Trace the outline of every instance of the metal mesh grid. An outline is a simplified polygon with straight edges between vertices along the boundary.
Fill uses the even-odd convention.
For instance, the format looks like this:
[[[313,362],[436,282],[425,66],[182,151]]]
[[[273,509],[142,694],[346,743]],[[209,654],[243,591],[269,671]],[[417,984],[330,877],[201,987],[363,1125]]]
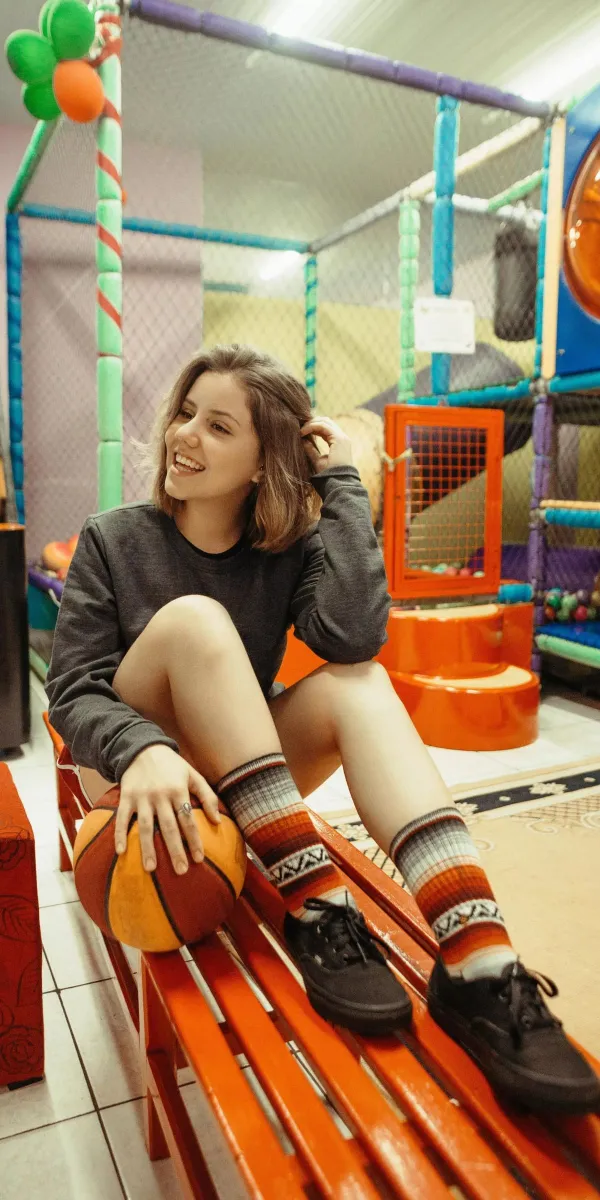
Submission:
[[[600,502],[600,395],[583,394],[555,397],[555,422],[549,499],[568,501]],[[548,524],[545,529],[546,541],[546,588],[561,588],[570,592],[593,590],[595,580],[600,572],[600,532],[596,529],[580,529]]]
[[[405,568],[416,571],[431,570],[455,574],[461,570],[474,569],[473,555],[483,547],[485,523],[485,494],[483,505],[480,486],[468,487],[469,481],[476,481],[485,469],[487,460],[487,430],[475,427],[448,428],[410,423],[407,427],[406,440],[413,452],[406,469],[406,512],[410,517],[405,544]],[[419,515],[426,512],[427,518],[418,520]]]
[[[23,222],[23,357],[25,486],[27,557],[35,559],[48,540],[66,540],[78,531],[86,516],[96,508],[96,416],[95,293],[94,228],[29,220]]]
[[[124,16],[123,100],[125,216],[311,241],[431,170],[436,98],[432,96],[199,37],[154,27]],[[147,437],[156,406],[185,358],[202,342],[246,340],[280,357],[300,376],[304,361],[303,260],[300,255],[124,232],[124,498],[145,497],[148,487],[130,440]],[[47,538],[69,536],[95,506],[94,312],[95,279],[93,229],[23,221],[26,251],[25,310],[25,402],[29,407],[26,468],[30,537],[36,552]],[[316,403],[321,412],[342,412],[364,403],[379,410],[396,396],[399,356],[398,217],[396,212],[319,254]],[[494,219],[456,213],[455,294],[475,300],[479,344],[475,359],[454,356],[451,386],[458,388],[510,381],[530,372],[532,343],[500,343],[492,333]],[[94,129],[65,122],[60,125],[27,193],[26,202],[94,211]],[[80,485],[63,488],[64,500],[47,504],[49,485],[31,432],[37,411],[37,382],[52,356],[50,406],[71,429],[66,435],[70,459],[87,464]],[[490,197],[541,162],[541,134],[456,182],[459,193]],[[463,105],[461,112],[460,152],[517,123],[517,117]],[[42,295],[50,295],[53,259],[66,297],[75,296],[81,335],[74,346],[62,317],[73,305],[68,298],[37,327]],[[422,205],[418,293],[430,294],[431,206]],[[428,393],[429,355],[416,355],[417,394]],[[40,270],[49,284],[31,301]],[[78,395],[86,391],[85,424]],[[533,208],[539,200],[534,193],[525,203]]]

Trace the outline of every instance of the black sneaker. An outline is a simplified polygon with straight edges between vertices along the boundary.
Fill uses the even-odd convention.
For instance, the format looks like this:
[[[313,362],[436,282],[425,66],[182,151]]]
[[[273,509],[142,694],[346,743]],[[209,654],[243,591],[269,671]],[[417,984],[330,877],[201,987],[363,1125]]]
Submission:
[[[542,992],[551,997],[558,995],[556,985],[544,976],[529,971],[518,961],[506,965],[500,977],[487,977],[468,982],[451,978],[439,958],[431,974],[428,993],[429,1011],[438,1024],[475,1060],[491,1084],[502,1098],[532,1112],[583,1113],[600,1109],[600,1080],[583,1057],[570,1042],[563,1031],[561,1022],[548,1010]]]
[[[288,913],[284,922],[284,934],[287,945],[301,971],[309,999],[317,1012],[325,1019],[364,1035],[384,1035],[411,1022],[412,1004],[409,996],[388,966],[377,944],[384,945],[369,930],[361,913],[351,906],[334,904],[324,899],[310,897],[305,903],[306,907],[320,914],[313,922],[302,922]]]

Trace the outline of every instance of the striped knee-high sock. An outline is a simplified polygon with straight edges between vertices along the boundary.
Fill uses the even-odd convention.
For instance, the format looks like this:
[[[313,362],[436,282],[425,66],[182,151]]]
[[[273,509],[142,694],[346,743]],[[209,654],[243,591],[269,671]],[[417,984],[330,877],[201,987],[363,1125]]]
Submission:
[[[395,836],[390,849],[390,854],[439,942],[440,954],[448,973],[468,980],[500,974],[504,966],[517,957],[511,945],[502,915],[465,823],[455,807],[444,807],[411,821]]]
[[[245,764],[228,773],[217,785],[217,793],[223,800],[252,850],[264,865],[290,913],[301,920],[316,920],[320,914],[304,908],[307,897],[316,897],[340,904],[354,904],[342,878],[317,835],[313,824],[281,753],[273,753]]]

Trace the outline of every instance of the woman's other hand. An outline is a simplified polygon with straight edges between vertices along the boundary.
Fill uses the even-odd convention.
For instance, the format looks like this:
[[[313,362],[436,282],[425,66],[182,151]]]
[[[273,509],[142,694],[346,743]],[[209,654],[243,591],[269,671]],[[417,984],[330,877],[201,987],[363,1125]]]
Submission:
[[[305,450],[316,474],[328,467],[336,467],[344,465],[353,465],[352,444],[347,434],[329,417],[312,418],[300,430],[301,435],[305,440]],[[322,454],[312,440],[315,436],[321,438],[327,443],[328,453]]]

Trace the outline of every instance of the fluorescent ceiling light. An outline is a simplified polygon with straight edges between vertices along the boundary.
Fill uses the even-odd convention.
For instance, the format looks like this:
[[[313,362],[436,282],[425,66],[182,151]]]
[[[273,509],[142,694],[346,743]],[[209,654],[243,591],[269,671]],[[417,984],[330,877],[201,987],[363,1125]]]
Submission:
[[[302,259],[302,255],[298,252],[293,250],[278,252],[271,252],[264,266],[259,273],[260,279],[266,281],[288,274],[295,269]]]
[[[571,38],[567,37],[550,47],[546,53],[542,50],[531,63],[502,86],[531,100],[551,100],[566,99],[587,89],[600,79],[600,60],[598,50],[600,42],[600,24],[596,23]]]
[[[323,12],[323,0],[287,0],[287,2],[277,10],[277,14],[269,23],[269,28],[274,32],[283,36],[302,36],[309,33],[310,27],[314,27],[314,18]]]

